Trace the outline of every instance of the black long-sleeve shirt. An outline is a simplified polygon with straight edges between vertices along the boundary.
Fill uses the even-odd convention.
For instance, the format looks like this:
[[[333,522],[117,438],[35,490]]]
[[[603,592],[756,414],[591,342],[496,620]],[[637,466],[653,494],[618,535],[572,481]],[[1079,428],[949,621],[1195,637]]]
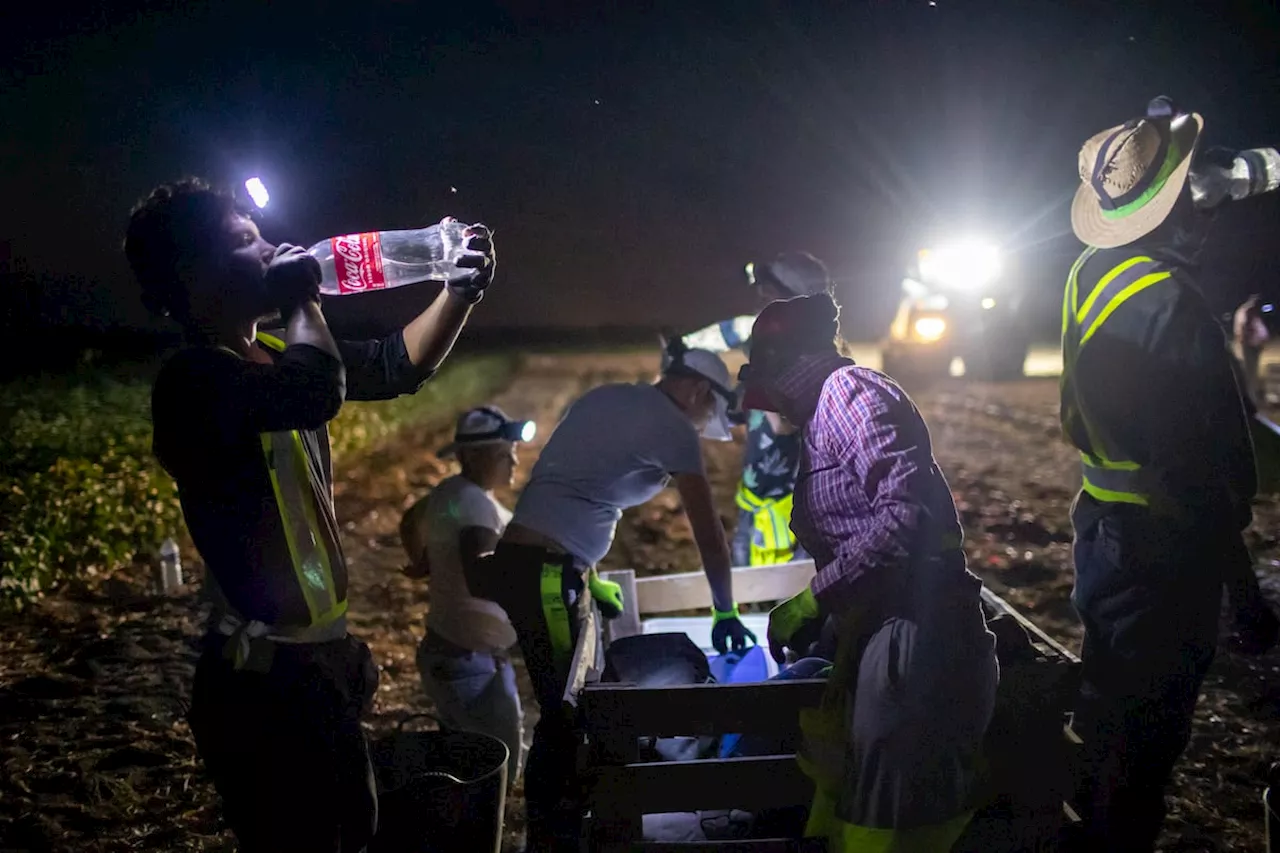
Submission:
[[[1134,255],[1147,255],[1160,262],[1172,277],[1138,292],[1104,321],[1076,358],[1072,386],[1083,409],[1123,455],[1157,477],[1158,489],[1182,510],[1181,516],[1194,524],[1239,531],[1251,520],[1250,503],[1258,487],[1247,415],[1224,334],[1187,266],[1159,247],[1129,246],[1096,252],[1079,270],[1081,303],[1087,298],[1090,286],[1111,269]]]
[[[345,400],[376,400],[414,393],[431,374],[411,364],[400,332],[380,340],[338,343],[341,360],[310,345],[293,345],[280,352],[262,347],[273,359],[272,365],[248,361],[223,348],[195,347],[179,351],[164,364],[154,384],[152,397],[153,449],[161,464],[176,481],[184,516],[196,546],[228,603],[244,617],[277,626],[305,626],[310,616],[299,591],[263,451],[261,434],[298,429],[315,483],[317,515],[329,554],[339,601],[346,597],[347,574],[332,503],[332,475],[327,426]]]

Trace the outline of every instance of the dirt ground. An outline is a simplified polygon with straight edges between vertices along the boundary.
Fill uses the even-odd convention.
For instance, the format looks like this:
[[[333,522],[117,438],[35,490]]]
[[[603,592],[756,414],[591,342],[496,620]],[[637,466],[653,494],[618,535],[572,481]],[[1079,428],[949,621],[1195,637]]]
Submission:
[[[221,823],[214,794],[201,771],[183,718],[199,630],[198,565],[189,565],[193,585],[173,597],[148,594],[145,566],[122,572],[104,584],[69,590],[0,629],[0,851],[234,850]],[[1071,607],[1070,530],[1066,511],[1079,481],[1070,451],[1057,440],[1055,380],[1037,380],[990,386],[958,380],[914,394],[932,429],[936,454],[949,479],[964,520],[971,566],[991,585],[1062,641],[1078,646],[1080,630]],[[433,454],[447,439],[447,428],[402,435],[338,471],[337,503],[351,565],[351,629],[370,643],[381,669],[379,693],[367,728],[375,738],[411,715],[429,711],[413,660],[429,601],[428,585],[405,578],[397,528],[401,512],[452,470]],[[1261,779],[1280,730],[1280,653],[1248,660],[1222,651],[1205,687],[1192,743],[1177,771],[1163,851],[1262,851]],[[623,355],[530,356],[517,382],[494,400],[512,414],[537,418],[544,439],[562,409],[586,388],[605,381],[632,381],[652,376],[657,359]],[[697,554],[673,491],[625,515],[606,565],[655,572],[697,570]],[[1250,536],[1265,587],[1280,601],[1280,504],[1263,500]],[[740,445],[703,445],[724,523],[731,528]],[[518,786],[508,808],[508,842],[522,833],[522,803]],[[523,485],[540,445],[539,441],[524,450],[514,492]]]

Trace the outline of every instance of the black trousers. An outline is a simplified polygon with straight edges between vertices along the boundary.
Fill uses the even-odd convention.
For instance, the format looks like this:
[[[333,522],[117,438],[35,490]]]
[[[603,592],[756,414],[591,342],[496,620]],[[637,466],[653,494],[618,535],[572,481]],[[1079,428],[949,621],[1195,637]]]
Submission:
[[[483,563],[481,583],[471,583],[473,593],[498,602],[511,618],[541,712],[526,761],[524,780],[527,815],[528,853],[577,852],[581,829],[582,797],[577,778],[577,741],[572,717],[563,706],[562,697],[567,684],[572,647],[578,640],[577,605],[583,589],[583,568],[571,557],[532,546],[500,544],[495,553]],[[543,570],[559,571],[561,612],[552,614],[544,604]],[[559,621],[558,625],[548,625],[548,618]]]
[[[1081,692],[1076,705],[1073,726],[1083,740],[1087,766],[1080,795],[1091,851],[1152,851],[1165,816],[1164,794],[1174,766],[1189,741],[1193,714],[1205,674],[1214,658],[1223,588],[1224,562],[1247,554],[1237,534],[1194,531],[1159,523],[1143,507],[1125,506],[1081,512],[1082,497],[1074,510],[1076,584],[1072,599],[1085,627]]]
[[[222,800],[225,817],[245,853],[356,853],[365,849],[377,826],[377,796],[367,746],[359,721],[371,703],[377,684],[377,672],[367,645],[351,637],[319,644],[299,645],[275,644],[269,672],[236,671],[222,653],[228,638],[212,634],[197,666],[189,720],[198,750]]]

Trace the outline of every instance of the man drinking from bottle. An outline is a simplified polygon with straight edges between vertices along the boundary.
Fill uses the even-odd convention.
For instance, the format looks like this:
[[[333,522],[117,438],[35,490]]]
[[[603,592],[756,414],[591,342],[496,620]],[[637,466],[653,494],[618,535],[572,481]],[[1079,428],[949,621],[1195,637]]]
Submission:
[[[462,262],[476,271],[449,285],[408,326],[378,341],[335,341],[320,307],[320,264],[299,246],[269,244],[234,198],[193,179],[159,187],[133,211],[124,248],[148,307],[179,322],[189,345],[166,361],[154,384],[152,405],[155,454],[177,482],[186,524],[208,570],[205,586],[214,606],[196,673],[189,719],[197,747],[222,799],[224,812],[244,851],[362,851],[376,828],[376,796],[360,717],[371,704],[378,677],[367,646],[346,632],[347,570],[334,511],[327,425],[346,400],[384,399],[415,392],[446,357],[470,311],[492,280],[495,259],[486,228],[475,226]],[[258,332],[258,324],[278,315],[286,328],[281,340]]]

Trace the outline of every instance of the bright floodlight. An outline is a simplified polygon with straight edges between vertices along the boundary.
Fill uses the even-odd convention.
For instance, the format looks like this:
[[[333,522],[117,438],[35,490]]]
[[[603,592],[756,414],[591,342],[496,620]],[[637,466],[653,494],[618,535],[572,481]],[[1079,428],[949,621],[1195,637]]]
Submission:
[[[1002,267],[999,249],[991,244],[974,240],[949,244],[935,250],[926,250],[920,254],[920,274],[925,281],[948,287],[960,289],[977,288],[991,284],[1001,275]]]
[[[258,177],[252,177],[245,181],[244,185],[250,197],[256,206],[260,209],[265,208],[269,201],[269,194],[262,180]]]
[[[527,443],[532,441],[536,435],[536,424],[532,421],[526,421],[521,429],[520,440]]]
[[[926,342],[938,341],[946,331],[947,325],[945,319],[938,317],[922,317],[915,321],[914,327],[917,337]]]

